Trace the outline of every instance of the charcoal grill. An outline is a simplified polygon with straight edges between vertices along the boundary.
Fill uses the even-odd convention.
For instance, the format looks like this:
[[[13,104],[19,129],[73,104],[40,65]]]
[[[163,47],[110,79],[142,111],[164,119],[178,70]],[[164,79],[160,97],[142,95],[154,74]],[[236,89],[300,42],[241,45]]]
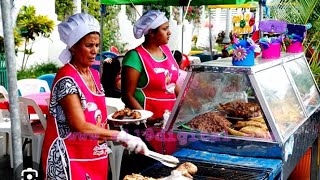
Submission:
[[[271,170],[267,169],[263,169],[241,166],[230,165],[220,164],[213,164],[205,162],[190,160],[192,159],[183,159],[179,158],[181,163],[186,162],[191,162],[198,167],[198,172],[193,176],[194,180],[235,180],[233,179],[242,180],[261,180],[268,179]],[[164,166],[160,163],[156,163],[156,164],[149,168],[141,172],[142,175],[155,178],[159,178],[169,176],[173,168],[171,168]]]

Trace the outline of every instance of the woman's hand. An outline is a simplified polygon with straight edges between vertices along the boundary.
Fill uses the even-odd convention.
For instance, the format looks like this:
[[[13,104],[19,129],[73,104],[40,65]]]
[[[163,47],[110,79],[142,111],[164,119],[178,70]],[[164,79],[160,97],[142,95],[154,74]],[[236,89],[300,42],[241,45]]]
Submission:
[[[158,118],[151,117],[149,118],[148,118],[146,123],[148,124],[146,125],[152,126],[156,123],[159,123],[164,120],[163,119],[162,117]]]
[[[112,58],[107,58],[103,60],[105,61],[103,62],[106,62],[110,64],[112,63]]]
[[[120,142],[124,144],[129,151],[134,151],[135,153],[139,153],[147,155],[149,154],[149,150],[144,142],[139,137],[133,136],[129,134],[124,131],[121,131],[118,135],[116,139],[117,142]]]

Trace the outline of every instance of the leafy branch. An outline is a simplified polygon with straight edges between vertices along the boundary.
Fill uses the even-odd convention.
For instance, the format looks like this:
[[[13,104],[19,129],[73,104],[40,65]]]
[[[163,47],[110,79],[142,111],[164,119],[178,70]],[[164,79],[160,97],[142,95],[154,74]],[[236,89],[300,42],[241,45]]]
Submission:
[[[22,71],[26,68],[29,57],[31,55],[35,52],[32,51],[34,41],[35,41],[36,37],[42,36],[46,38],[48,38],[53,30],[54,24],[55,23],[46,16],[40,15],[36,15],[36,11],[34,6],[23,6],[20,10],[20,11],[17,18],[16,29],[15,29],[24,40],[24,49],[23,54],[24,52],[21,69]]]

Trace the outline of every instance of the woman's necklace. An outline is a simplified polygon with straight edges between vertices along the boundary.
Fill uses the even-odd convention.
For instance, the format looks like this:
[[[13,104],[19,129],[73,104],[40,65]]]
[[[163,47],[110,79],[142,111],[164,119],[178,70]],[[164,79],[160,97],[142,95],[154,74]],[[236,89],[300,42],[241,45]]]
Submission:
[[[96,92],[96,87],[90,72],[90,70],[87,70],[87,72],[80,71],[80,69],[76,66],[78,65],[73,64],[73,65],[80,75],[85,82],[85,83],[87,86],[91,91],[96,93],[97,91]]]

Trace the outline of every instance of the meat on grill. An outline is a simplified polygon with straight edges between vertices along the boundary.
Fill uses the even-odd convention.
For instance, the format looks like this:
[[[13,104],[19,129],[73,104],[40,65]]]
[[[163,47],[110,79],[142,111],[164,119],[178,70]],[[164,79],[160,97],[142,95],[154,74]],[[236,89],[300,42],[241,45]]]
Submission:
[[[188,124],[191,128],[199,130],[202,132],[212,133],[213,132],[222,132],[232,125],[232,123],[230,122],[224,117],[218,113],[216,112],[206,112],[208,113],[201,114],[193,118]]]

